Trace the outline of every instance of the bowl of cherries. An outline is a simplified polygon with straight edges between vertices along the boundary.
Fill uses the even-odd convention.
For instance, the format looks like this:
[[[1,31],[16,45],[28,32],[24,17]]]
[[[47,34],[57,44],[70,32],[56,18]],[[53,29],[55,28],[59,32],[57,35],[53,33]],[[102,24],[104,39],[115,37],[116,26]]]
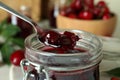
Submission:
[[[94,3],[94,0],[70,0],[72,1],[68,3],[70,4],[63,7],[61,7],[60,12],[60,13],[57,17],[57,27],[61,29],[77,29],[82,30],[93,33],[97,35],[104,36],[112,36],[113,33],[115,29],[117,20],[116,14],[111,11],[110,10],[110,9],[107,4],[104,0],[101,0],[96,3]]]

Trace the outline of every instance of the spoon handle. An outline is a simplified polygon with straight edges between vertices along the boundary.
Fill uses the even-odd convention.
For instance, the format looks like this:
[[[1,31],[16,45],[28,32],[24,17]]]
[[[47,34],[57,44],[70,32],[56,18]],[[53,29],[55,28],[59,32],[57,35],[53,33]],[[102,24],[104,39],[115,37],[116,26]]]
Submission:
[[[34,26],[36,26],[33,22],[33,20],[25,16],[11,8],[5,4],[0,1],[0,8],[14,15],[27,22],[32,25],[35,31],[36,32],[37,32],[36,27]]]

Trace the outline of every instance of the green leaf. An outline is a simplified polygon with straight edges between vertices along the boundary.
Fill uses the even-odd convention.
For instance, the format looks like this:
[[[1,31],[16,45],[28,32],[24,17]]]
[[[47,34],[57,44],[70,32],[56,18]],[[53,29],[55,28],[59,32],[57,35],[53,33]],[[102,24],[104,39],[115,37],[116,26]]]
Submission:
[[[6,25],[6,20],[5,20],[1,22],[0,25],[0,33],[1,33],[3,29],[4,31],[4,27],[5,28],[7,24]]]
[[[1,51],[3,59],[3,63],[4,61],[5,63],[10,64],[10,55],[13,53],[14,49],[12,46],[7,43],[5,44],[1,47]]]
[[[120,67],[113,69],[109,71],[107,71],[108,74],[113,76],[120,77]]]
[[[7,23],[5,20],[1,22],[0,25],[0,35],[3,40],[2,44],[1,42],[0,45],[0,50],[2,54],[3,60],[4,63],[9,64],[10,64],[10,57],[11,53],[12,53],[17,49],[21,48],[22,50],[24,47],[24,39],[23,39],[18,36],[15,36],[20,32],[20,28],[18,26]]]
[[[24,39],[20,38],[13,38],[13,43],[21,47],[22,48],[24,48]]]
[[[5,36],[6,37],[10,37],[14,36],[20,31],[19,27],[16,26],[11,24],[5,25],[8,27],[6,28],[3,30],[2,29],[1,35]]]

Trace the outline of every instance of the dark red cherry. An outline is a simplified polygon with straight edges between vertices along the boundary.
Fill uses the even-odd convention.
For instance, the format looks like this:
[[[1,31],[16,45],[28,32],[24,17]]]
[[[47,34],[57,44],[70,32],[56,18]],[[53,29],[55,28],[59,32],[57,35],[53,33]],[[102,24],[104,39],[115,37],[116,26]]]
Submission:
[[[58,31],[49,30],[47,31],[39,38],[41,42],[45,43],[47,45],[54,45],[58,46],[59,44],[59,40],[61,36],[62,35],[57,32]]]
[[[68,16],[68,17],[73,19],[78,17],[77,16],[75,13],[70,13]]]
[[[90,9],[93,9],[94,7],[94,0],[84,0],[84,6]]]
[[[62,37],[60,39],[61,46],[65,46],[70,47],[68,46],[72,45],[72,41],[71,38],[65,35],[62,35]]]
[[[77,42],[80,38],[73,33],[71,32],[65,31],[64,34],[65,35],[71,38],[71,40],[76,42],[76,40]]]
[[[80,19],[89,20],[93,19],[93,13],[87,10],[88,11],[81,11],[78,16]]]
[[[100,1],[97,3],[97,7],[105,7],[106,6],[106,2],[104,1]]]
[[[95,7],[93,11],[94,15],[99,16],[101,12],[101,9],[96,7]]]
[[[120,79],[116,77],[112,77],[111,80],[120,80]]]
[[[103,20],[107,20],[111,18],[111,15],[109,13],[105,13],[107,14],[104,14],[102,18]]]
[[[82,7],[82,0],[73,0],[73,1],[70,5],[71,8],[75,10],[80,10]]]
[[[65,31],[60,41],[63,48],[68,49],[73,49],[76,44],[76,43],[79,39],[79,37],[75,35],[75,34],[71,32]]]
[[[76,35],[75,34],[71,32],[67,31],[66,30],[63,34],[69,37]]]
[[[103,14],[102,10],[101,9],[101,8],[96,7],[93,9],[94,19],[101,19],[101,18]]]
[[[60,15],[65,16],[66,16],[66,14],[65,10],[61,10],[60,13]]]
[[[66,31],[62,33],[61,34],[55,31],[49,30],[45,32],[44,35],[43,35],[38,39],[46,45],[49,46],[56,48],[59,48],[59,50],[54,49],[53,52],[56,52],[57,50],[57,53],[63,53],[63,52],[68,50],[69,49],[74,49],[74,47],[76,44],[76,43],[79,39],[79,37],[73,33],[71,32]],[[48,49],[47,50],[47,51],[51,51],[52,48]]]
[[[67,7],[62,7],[60,11],[60,15],[65,16],[67,15],[66,11]]]
[[[102,8],[103,9],[103,13],[106,14],[106,13],[110,13],[110,11],[108,7],[107,6]]]
[[[24,53],[24,51],[22,50],[16,50],[18,51],[13,52],[10,57],[10,61],[13,65],[17,66],[21,66],[20,65],[21,60],[25,58]]]
[[[65,7],[60,10],[60,14],[63,16],[68,16],[68,14],[76,12],[74,11],[75,10],[70,7]]]

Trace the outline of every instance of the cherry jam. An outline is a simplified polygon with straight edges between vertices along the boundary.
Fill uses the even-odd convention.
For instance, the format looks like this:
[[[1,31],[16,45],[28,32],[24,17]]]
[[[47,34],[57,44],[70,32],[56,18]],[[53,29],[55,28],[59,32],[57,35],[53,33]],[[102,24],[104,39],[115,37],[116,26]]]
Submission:
[[[50,78],[53,80],[99,80],[99,67],[100,66],[97,65],[93,66],[89,68],[83,69],[72,71],[50,71],[50,72],[49,75],[50,73]],[[73,50],[67,50],[67,51],[61,48],[57,48],[49,47],[48,46],[41,49],[44,51],[54,53],[60,54],[71,53],[71,54],[78,53],[83,53],[87,52],[87,50],[78,48],[74,48]],[[53,65],[56,66],[65,66],[63,65],[55,64],[57,65]]]
[[[52,74],[51,77],[52,80],[99,80],[99,66],[94,66],[94,68],[92,67],[85,70],[83,69],[84,70],[70,71],[54,71],[49,74]]]
[[[76,43],[80,38],[75,34],[71,32],[67,31],[66,31],[62,33],[60,33],[56,31],[52,30],[47,30],[49,31],[45,31],[39,38],[40,41],[46,45],[51,46],[54,48],[57,48],[63,50],[61,51],[65,50],[63,51],[73,50],[73,49],[76,44]]]
[[[55,80],[100,80],[99,67],[98,65],[94,65],[96,66],[85,69],[78,70],[72,71],[49,71],[49,75],[50,79]],[[45,74],[43,73],[39,73],[41,74],[40,76],[38,72],[36,72],[38,71],[34,69],[30,71],[29,74],[28,78],[31,80],[31,79],[34,80],[42,80],[46,79]],[[32,76],[33,75],[35,76]]]
[[[77,53],[83,53],[88,51],[83,49],[77,48],[73,48],[72,50],[70,49],[61,48],[57,47],[59,48],[55,48],[48,46],[46,46],[44,47],[40,50],[52,53],[63,54],[67,54],[65,53],[70,54],[68,53],[72,54]]]
[[[26,60],[22,62],[22,67],[27,66],[30,68],[28,71],[23,70],[24,74],[29,74],[24,76],[24,80],[28,80],[32,78],[32,80],[73,80],[100,80],[99,69],[99,63],[100,63],[102,59],[102,55],[101,52],[102,48],[101,41],[93,34],[82,31],[76,30],[72,30],[64,31],[65,30],[57,32],[55,31],[48,31],[40,37],[38,35],[34,34],[31,35],[26,38],[25,42],[26,54],[25,53]],[[32,74],[34,75],[37,74],[39,75],[33,77],[29,75]],[[33,65],[34,67],[32,68],[29,66]],[[27,64],[25,65],[25,64],[27,60]],[[33,71],[34,69],[35,71],[35,72]],[[52,36],[53,35],[55,36]]]

